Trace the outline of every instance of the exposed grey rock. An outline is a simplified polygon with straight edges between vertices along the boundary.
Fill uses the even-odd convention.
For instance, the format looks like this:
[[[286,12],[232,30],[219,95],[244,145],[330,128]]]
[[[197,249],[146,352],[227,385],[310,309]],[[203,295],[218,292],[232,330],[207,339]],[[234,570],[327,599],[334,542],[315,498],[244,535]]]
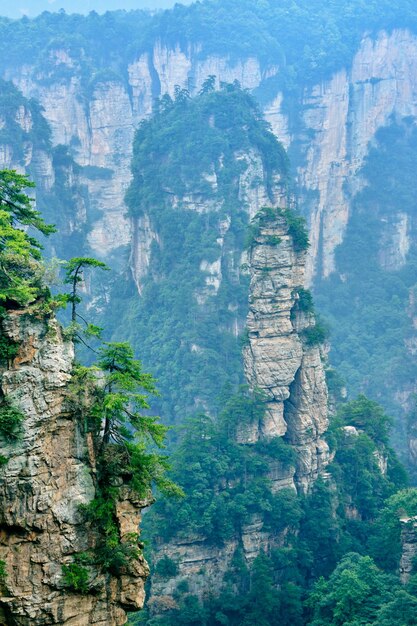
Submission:
[[[251,443],[260,439],[282,436],[296,449],[298,461],[295,479],[298,486],[305,492],[329,461],[328,447],[322,436],[328,425],[328,401],[321,345],[309,345],[303,337],[303,332],[315,326],[314,316],[297,310],[298,289],[304,287],[305,251],[298,251],[289,232],[285,216],[278,213],[275,218],[260,222],[259,231],[254,239],[249,260],[251,277],[249,307],[247,324],[249,341],[244,350],[245,373],[251,387],[262,391],[267,399],[267,410],[263,422],[253,426],[246,443]],[[239,441],[244,442],[242,433]]]
[[[95,474],[96,470],[91,435],[84,435],[68,403],[68,389],[73,365],[74,351],[72,342],[64,339],[59,325],[55,319],[46,319],[27,312],[13,311],[2,323],[2,331],[7,338],[19,342],[19,352],[9,367],[0,369],[1,394],[24,414],[21,438],[11,444],[0,436],[0,454],[9,460],[0,469],[0,559],[6,563],[6,580],[0,600],[0,624],[31,626],[47,624],[100,625],[118,626],[126,623],[126,609],[137,610],[144,605],[144,581],[149,573],[146,562],[140,557],[126,575],[118,578],[92,570],[95,592],[84,594],[68,591],[63,580],[62,565],[71,563],[75,554],[91,548],[96,540],[94,532],[87,527],[80,512],[80,505],[89,503],[96,494]],[[121,537],[137,532],[141,509],[145,504],[127,495],[118,504],[117,514]]]
[[[413,517],[411,518],[404,518],[400,519],[402,529],[401,534],[402,552],[399,569],[401,582],[406,585],[411,575],[415,569],[415,561],[417,554],[417,517]]]

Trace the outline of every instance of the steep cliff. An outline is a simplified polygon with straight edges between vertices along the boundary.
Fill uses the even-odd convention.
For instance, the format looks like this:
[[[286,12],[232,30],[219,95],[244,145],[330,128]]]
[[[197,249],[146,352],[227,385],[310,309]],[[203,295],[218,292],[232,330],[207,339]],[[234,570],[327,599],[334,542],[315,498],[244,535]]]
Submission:
[[[258,217],[258,227],[255,233],[249,257],[251,280],[249,292],[248,345],[244,349],[245,374],[250,385],[264,392],[266,397],[266,412],[263,423],[250,425],[249,431],[239,439],[243,443],[253,443],[260,439],[282,436],[297,450],[296,483],[306,491],[329,461],[328,446],[321,437],[327,429],[327,390],[323,363],[322,342],[311,307],[305,305],[306,292],[304,288],[305,279],[304,274],[307,246],[301,223],[297,221],[298,231],[292,220],[298,220],[286,210],[262,209]]]
[[[152,581],[152,590],[149,609],[156,614],[175,608],[176,591],[182,581],[187,581],[187,591],[201,598],[222,594],[238,553],[246,567],[251,567],[259,555],[287,545],[291,541],[294,520],[281,509],[294,506],[297,491],[307,494],[319,476],[323,477],[331,457],[328,446],[323,437],[328,425],[327,391],[322,354],[322,338],[311,307],[311,296],[303,288],[307,236],[301,223],[289,210],[264,207],[256,216],[252,224],[251,246],[248,260],[251,276],[247,326],[248,336],[243,350],[245,371],[249,386],[260,395],[262,409],[256,411],[241,400],[241,407],[235,416],[227,403],[212,433],[202,421],[195,444],[192,438],[183,444],[190,448],[190,468],[198,485],[204,460],[204,438],[213,438],[213,449],[205,454],[215,454],[217,437],[226,437],[215,456],[221,467],[226,464],[217,476],[214,472],[204,488],[224,498],[223,506],[214,499],[205,511],[202,526],[184,531],[181,511],[174,514],[180,530],[172,529],[170,539],[163,541],[156,535],[153,557],[156,563],[156,574]],[[247,508],[242,520],[229,521],[235,527],[220,531],[229,501],[231,518],[238,517],[236,507]],[[199,504],[192,494],[188,494],[191,518],[196,515]],[[258,485],[258,507],[251,502],[251,485]],[[239,468],[230,460],[240,454],[246,459]],[[276,508],[281,512],[272,524],[268,512]],[[202,449],[193,451],[192,445],[197,445]],[[167,563],[171,563],[171,569],[163,570]],[[211,509],[215,518],[209,522]],[[217,531],[219,540],[212,543]],[[270,504],[261,506],[262,499]],[[228,434],[220,435],[224,427]]]
[[[76,558],[94,546],[98,539],[96,529],[87,526],[80,505],[88,505],[96,495],[97,469],[92,435],[84,433],[71,392],[71,382],[74,354],[72,341],[64,338],[60,327],[54,319],[40,317],[29,311],[11,311],[2,321],[2,345],[14,345],[14,355],[7,365],[3,361],[1,371],[0,445],[2,462],[0,473],[0,557],[3,563],[0,622],[7,625],[62,624],[111,624],[115,626],[126,623],[126,610],[140,609],[144,601],[144,582],[148,574],[148,566],[141,555],[121,576],[102,572],[93,565],[82,567]],[[117,516],[121,540],[137,533],[141,508],[147,504],[127,495],[117,504]],[[6,407],[11,407],[20,416],[19,431],[7,428]],[[83,571],[88,573],[82,584],[72,577]]]

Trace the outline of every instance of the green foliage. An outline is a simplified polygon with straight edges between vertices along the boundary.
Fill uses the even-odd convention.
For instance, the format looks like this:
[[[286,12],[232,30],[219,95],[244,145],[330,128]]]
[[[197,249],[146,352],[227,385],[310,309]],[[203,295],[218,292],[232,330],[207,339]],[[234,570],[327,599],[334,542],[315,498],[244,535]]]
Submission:
[[[82,507],[86,520],[96,532],[98,540],[91,558],[93,564],[100,567],[104,571],[119,576],[127,572],[130,563],[138,558],[140,551],[138,544],[138,536],[126,538],[121,542],[116,513],[116,503],[118,492],[118,488],[102,485],[98,495],[87,505]]]
[[[76,309],[76,305],[80,303],[81,299],[78,293],[79,284],[83,281],[83,275],[86,268],[99,268],[105,270],[109,270],[106,264],[94,258],[88,257],[75,257],[64,263],[65,274],[64,283],[71,285],[71,291],[66,300],[71,303],[72,307],[71,318],[73,323],[76,322],[77,314]],[[91,325],[87,325],[91,332]],[[93,327],[98,331],[98,326]]]
[[[398,215],[406,213],[409,225],[414,224],[416,209],[415,201],[417,186],[413,173],[417,157],[417,130],[412,120],[392,120],[377,132],[361,172],[367,184],[353,199],[353,208],[343,243],[336,250],[336,272],[327,279],[320,281],[315,288],[316,305],[330,325],[332,336],[330,361],[343,377],[351,398],[361,392],[380,402],[396,419],[404,413],[399,401],[403,391],[408,392],[417,376],[416,360],[407,346],[415,333],[412,322],[414,297],[416,286],[416,249],[413,242],[402,267],[385,268],[381,258],[389,259],[399,253],[391,242],[389,233],[395,232]],[[405,449],[404,434],[397,433],[397,444]],[[410,226],[410,240],[414,242],[414,226]]]
[[[335,457],[330,467],[331,479],[318,480],[309,494],[303,497],[288,489],[271,494],[268,472],[277,463],[289,468],[294,462],[294,452],[280,437],[249,446],[235,444],[236,428],[262,419],[262,397],[253,398],[243,388],[240,393],[223,400],[225,407],[217,421],[200,414],[185,424],[183,438],[173,456],[173,477],[182,483],[186,497],[178,504],[160,500],[145,518],[145,532],[152,538],[167,541],[174,535],[180,539],[197,534],[208,543],[217,546],[234,537],[253,519],[262,520],[262,529],[276,536],[281,547],[272,551],[268,556],[261,554],[249,570],[242,555],[236,554],[226,575],[220,597],[208,599],[202,604],[186,590],[179,597],[178,608],[166,607],[163,613],[154,615],[155,622],[170,626],[193,623],[217,626],[224,624],[247,626],[254,623],[284,625],[367,624],[391,614],[401,601],[398,579],[385,573],[397,570],[401,551],[400,541],[401,517],[415,515],[416,499],[414,490],[404,490],[404,475],[387,443],[390,421],[380,406],[364,397],[343,405],[331,427]],[[403,614],[408,614],[414,604],[413,593],[407,590]],[[382,475],[379,462],[384,457],[387,462],[387,473]],[[354,426],[359,432],[346,431],[345,426]],[[143,623],[154,624],[146,614]],[[360,554],[349,555],[354,550]],[[305,594],[309,599],[303,604]]]
[[[0,560],[0,587],[3,593],[4,593],[7,581],[8,573],[7,575],[6,563],[4,560]]]
[[[309,246],[308,231],[306,226],[306,222],[304,218],[295,214],[291,209],[282,209],[281,212],[286,220],[288,228],[288,232],[292,238],[294,247],[296,251],[301,252],[307,250]]]
[[[0,300],[6,308],[12,306],[24,306],[43,296],[48,298],[49,292],[42,284],[42,270],[40,250],[42,246],[23,228],[30,227],[45,235],[51,234],[55,229],[45,223],[39,212],[33,208],[33,199],[26,195],[25,190],[35,186],[26,176],[10,170],[0,170]]]
[[[355,400],[353,400],[341,406],[338,413],[341,420],[347,425],[352,425],[366,433],[371,439],[377,443],[387,444],[389,440],[389,436],[390,430],[393,425],[393,419],[389,416],[385,414],[384,410],[380,405],[362,394]]]
[[[280,244],[282,240],[281,238],[275,235],[270,235],[265,238],[265,242],[269,245],[274,246],[276,246]]]
[[[316,583],[308,601],[313,614],[310,626],[348,626],[348,624],[365,624],[374,623],[379,609],[382,604],[390,600],[399,584],[394,578],[385,574],[377,568],[370,557],[352,553],[345,556],[327,581],[322,578]]]
[[[250,249],[261,234],[262,226],[268,226],[268,222],[275,220],[281,212],[281,209],[264,206],[255,216],[249,225],[247,229],[244,245],[245,249]],[[265,244],[273,246],[279,245],[282,241],[280,237],[276,235],[271,235],[262,233],[262,239]]]
[[[294,461],[294,455],[290,447],[279,438],[254,446],[243,446],[236,443],[235,438],[236,431],[262,419],[265,407],[263,399],[256,394],[252,395],[243,388],[239,394],[231,395],[225,403],[224,409],[216,422],[202,413],[186,421],[183,428],[183,436],[171,458],[173,480],[180,483],[186,497],[180,503],[161,499],[152,507],[152,512],[146,521],[148,532],[169,539],[176,532],[181,538],[196,533],[202,535],[210,544],[219,545],[228,540],[257,514],[263,515],[272,532],[280,533],[285,525],[296,526],[300,513],[294,493],[283,491],[275,495],[271,493],[269,480],[266,476],[271,465],[278,462],[281,467],[290,467]]]
[[[271,189],[273,172],[281,173],[285,179],[288,172],[288,163],[285,151],[263,119],[254,99],[236,83],[224,86],[220,91],[208,91],[193,99],[183,90],[178,90],[174,102],[167,95],[159,102],[159,110],[153,119],[142,122],[135,139],[133,164],[134,180],[127,195],[128,205],[132,214],[144,212],[150,215],[155,225],[159,225],[162,210],[168,203],[171,193],[183,197],[188,191],[195,195],[202,194],[212,197],[214,193],[206,178],[212,172],[217,173],[218,189],[213,198],[227,204],[228,208],[238,210],[236,179],[248,166],[246,162],[236,158],[236,151],[246,151],[250,148],[257,148],[261,153],[267,175],[266,186]]]
[[[17,408],[10,404],[7,400],[3,400],[0,406],[0,434],[7,442],[15,442],[20,436],[23,421],[25,418],[24,414]]]
[[[386,501],[377,518],[376,523],[376,531],[370,541],[370,545],[371,553],[378,565],[387,570],[396,571],[397,569],[402,550],[401,543],[401,524],[400,520],[410,518],[417,515],[417,489],[403,489],[394,494]]]
[[[4,367],[8,365],[14,358],[18,354],[19,348],[19,344],[8,337],[2,334],[0,337],[0,366]]]
[[[322,321],[316,318],[315,324],[305,329],[300,333],[301,337],[305,340],[306,345],[309,346],[321,345],[327,340],[328,336],[328,329]]]
[[[87,569],[83,566],[76,563],[71,563],[68,565],[62,565],[63,580],[65,585],[69,590],[83,594],[87,594],[89,590],[89,573]]]
[[[161,577],[167,579],[174,577],[178,574],[178,567],[175,561],[166,555],[165,554],[157,563],[155,569],[156,573]]]
[[[87,505],[82,507],[86,520],[97,534],[97,542],[92,555],[92,563],[107,571],[119,576],[128,570],[130,563],[139,557],[138,536],[127,537],[121,541],[116,513],[116,504],[122,487],[127,487],[142,499],[150,498],[153,483],[165,494],[181,496],[182,492],[165,474],[168,468],[167,458],[157,450],[163,447],[167,428],[158,423],[158,418],[148,415],[148,395],[156,393],[153,376],[143,372],[141,363],[133,358],[133,351],[128,343],[104,343],[99,350],[99,358],[96,368],[78,367],[72,389],[72,396],[76,403],[94,379],[93,372],[99,371],[101,384],[95,387],[95,398],[86,415],[81,415],[86,429],[92,429],[96,437],[98,449],[98,484],[95,498]]]
[[[309,313],[313,314],[315,309],[314,308],[313,296],[309,290],[301,287],[296,289],[296,302],[295,304],[296,310],[301,311],[305,313]]]

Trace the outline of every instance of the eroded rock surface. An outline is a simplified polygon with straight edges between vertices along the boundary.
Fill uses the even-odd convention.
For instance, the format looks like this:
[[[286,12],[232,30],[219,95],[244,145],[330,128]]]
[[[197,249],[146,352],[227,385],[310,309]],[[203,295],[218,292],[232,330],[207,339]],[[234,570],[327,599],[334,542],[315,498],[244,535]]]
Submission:
[[[401,534],[402,552],[399,569],[401,582],[404,584],[408,583],[410,577],[415,569],[415,561],[417,554],[417,517],[413,517],[411,518],[404,518],[400,519],[401,525]]]
[[[267,409],[262,423],[252,425],[249,435],[241,434],[241,443],[255,443],[258,439],[282,436],[296,449],[298,459],[295,480],[302,490],[306,491],[329,460],[328,446],[322,437],[328,426],[328,401],[321,344],[309,340],[309,333],[315,326],[314,315],[299,308],[300,293],[304,288],[304,278],[306,251],[298,249],[289,231],[285,215],[279,213],[261,221],[259,230],[254,239],[249,260],[251,277],[248,322],[248,344],[244,350],[245,373],[251,387],[263,391],[267,401]]]
[[[141,556],[125,574],[117,578],[91,568],[90,592],[85,594],[69,591],[63,578],[62,565],[72,563],[74,555],[92,547],[97,538],[86,524],[80,511],[80,505],[89,503],[96,494],[96,472],[93,442],[82,430],[69,407],[68,392],[74,357],[73,343],[63,338],[60,326],[54,319],[41,319],[27,313],[14,311],[2,323],[2,336],[19,343],[19,351],[12,363],[0,370],[1,396],[24,414],[21,437],[15,442],[9,443],[0,437],[0,454],[9,460],[0,469],[0,559],[5,562],[6,575],[0,599],[0,624],[27,626],[52,624],[81,626],[88,625],[118,626],[127,623],[126,610],[142,609],[144,598],[144,581],[148,574],[148,566]],[[137,531],[143,504],[126,492],[126,498],[118,503],[117,514],[121,538]]]

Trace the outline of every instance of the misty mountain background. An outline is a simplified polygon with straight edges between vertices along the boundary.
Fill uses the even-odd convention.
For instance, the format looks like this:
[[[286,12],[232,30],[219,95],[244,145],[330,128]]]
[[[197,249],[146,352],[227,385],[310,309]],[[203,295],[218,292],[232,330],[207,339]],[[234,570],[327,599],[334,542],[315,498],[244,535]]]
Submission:
[[[175,0],[17,0],[0,0],[0,15],[12,18],[18,18],[25,14],[30,17],[34,17],[44,11],[58,11],[62,9],[69,13],[87,13],[94,10],[100,13],[110,10],[123,9],[127,10],[138,9],[149,9],[153,10],[170,8],[176,4]],[[181,4],[190,4],[192,0],[182,0]]]

